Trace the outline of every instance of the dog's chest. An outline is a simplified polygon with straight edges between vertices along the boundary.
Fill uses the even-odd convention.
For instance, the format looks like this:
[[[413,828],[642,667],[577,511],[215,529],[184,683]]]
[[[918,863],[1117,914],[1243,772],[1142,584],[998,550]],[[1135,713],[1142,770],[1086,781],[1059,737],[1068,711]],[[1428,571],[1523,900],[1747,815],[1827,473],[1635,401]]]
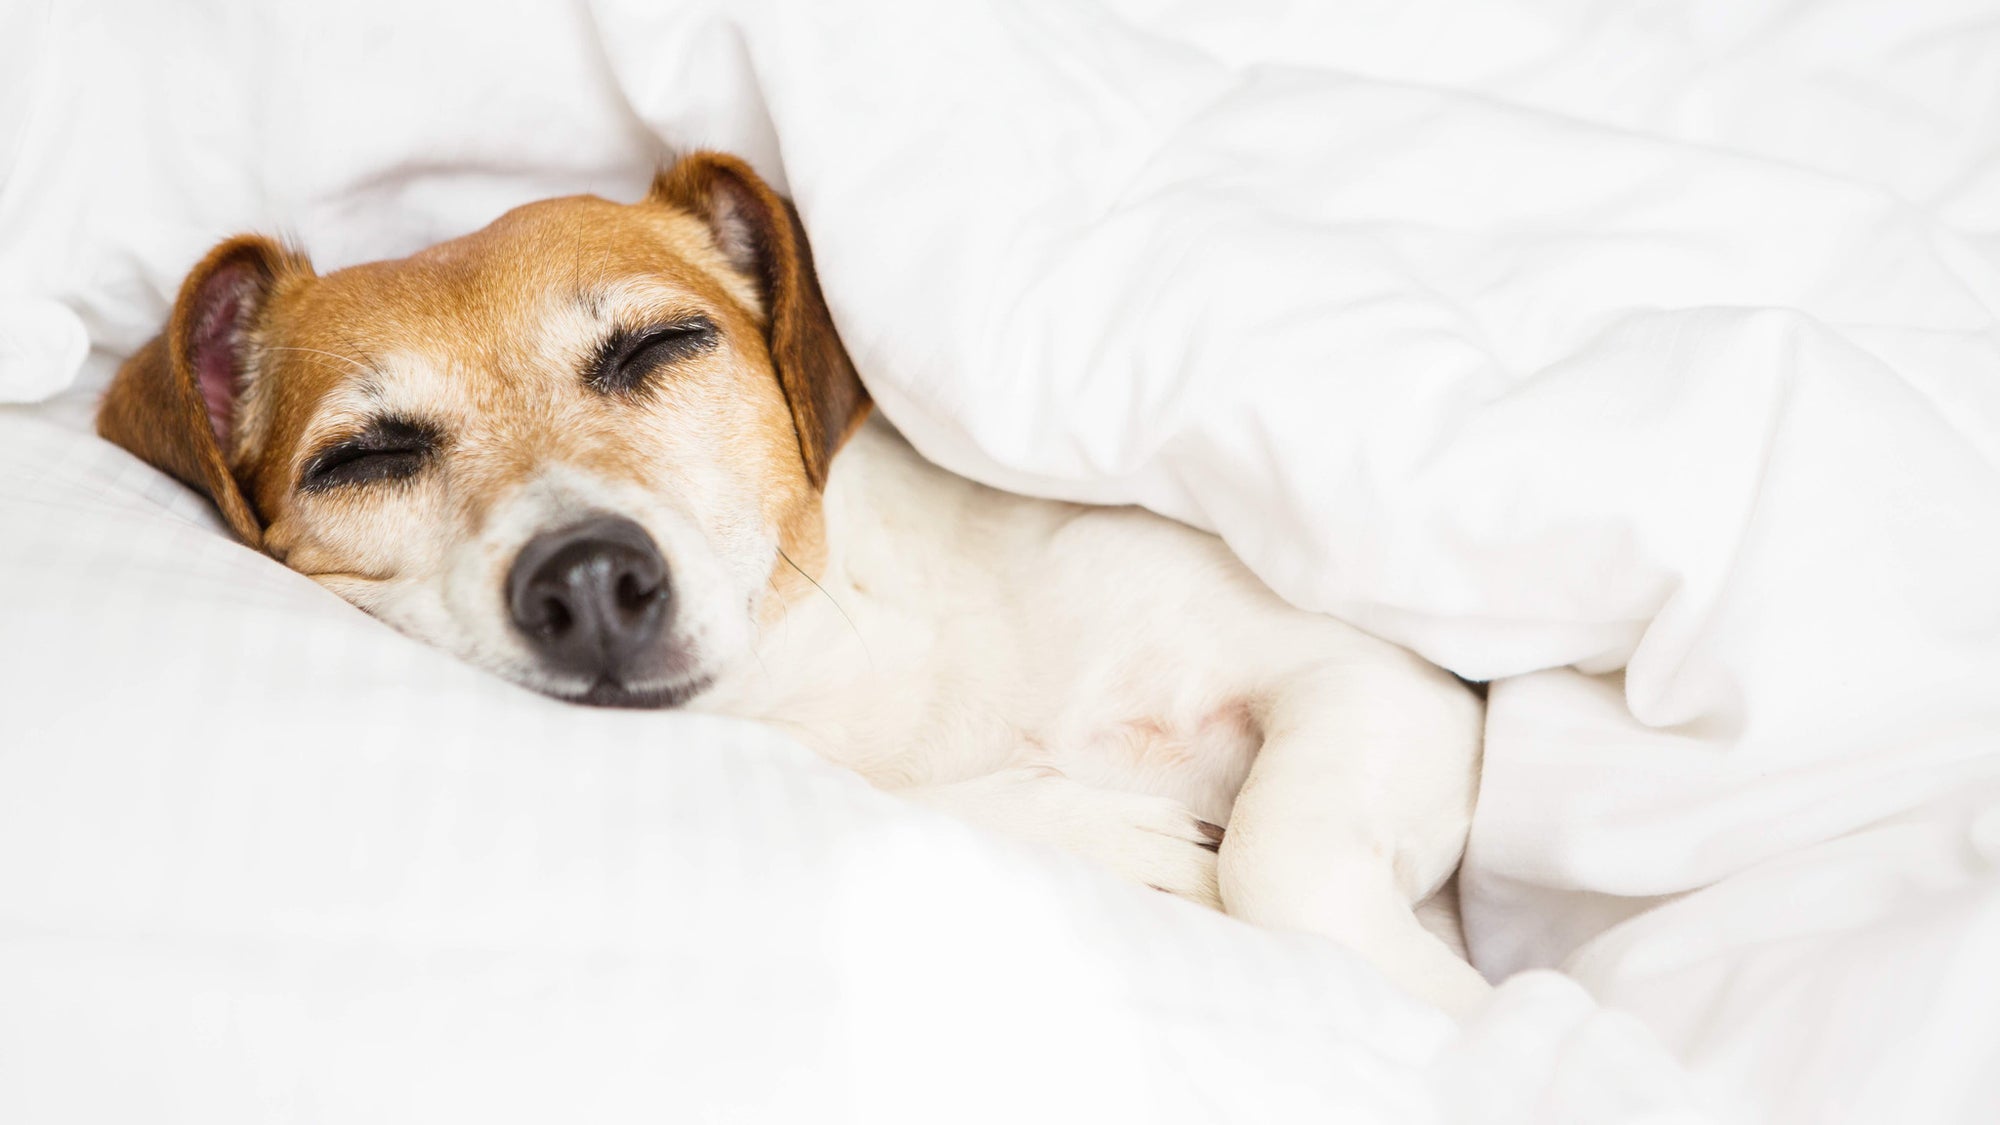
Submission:
[[[1021,751],[1022,757],[1055,766],[1073,779],[1095,785],[1175,797],[1210,819],[1223,822],[1263,739],[1251,700],[1235,696],[1218,700],[1188,699],[1147,710],[1129,709],[1104,715],[1076,714],[1049,731],[1027,734]]]
[[[1171,649],[1139,645],[1128,628],[1051,632],[1011,612],[954,612],[932,616],[890,611],[864,597],[849,598],[849,611],[762,657],[760,681],[788,684],[790,689],[744,713],[784,721],[819,752],[892,788],[954,782],[1018,766],[1051,765],[1081,783],[1177,798],[1213,819],[1223,819],[1262,741],[1256,698]],[[796,628],[816,612],[809,607],[793,615]]]
[[[1052,765],[1084,783],[1175,796],[1207,812],[1226,809],[1262,741],[1249,650],[1234,636],[1251,608],[1226,553],[1210,538],[1134,510],[1081,508],[995,493],[930,467],[881,434],[863,431],[850,446],[826,499],[827,536],[838,560],[812,595],[790,604],[761,642],[754,681],[765,686],[744,713],[782,719],[819,751],[891,787],[953,782],[1020,765]]]

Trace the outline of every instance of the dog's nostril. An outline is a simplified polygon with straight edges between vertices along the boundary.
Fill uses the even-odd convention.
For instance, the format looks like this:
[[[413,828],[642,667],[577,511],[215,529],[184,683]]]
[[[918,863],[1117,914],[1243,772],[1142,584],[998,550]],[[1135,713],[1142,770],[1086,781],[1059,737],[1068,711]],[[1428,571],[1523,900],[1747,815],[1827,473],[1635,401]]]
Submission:
[[[573,624],[573,616],[565,603],[557,598],[550,597],[543,600],[542,607],[542,618],[538,632],[545,636],[552,638],[559,637],[568,631]]]
[[[620,576],[615,592],[620,609],[633,614],[642,612],[657,599],[661,591],[658,583],[645,581],[634,573],[628,572]]]

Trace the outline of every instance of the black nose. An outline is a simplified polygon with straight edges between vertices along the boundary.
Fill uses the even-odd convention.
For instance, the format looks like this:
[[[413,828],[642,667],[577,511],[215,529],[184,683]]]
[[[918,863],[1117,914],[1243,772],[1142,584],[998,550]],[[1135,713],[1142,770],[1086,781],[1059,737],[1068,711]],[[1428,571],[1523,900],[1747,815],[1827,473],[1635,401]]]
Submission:
[[[628,519],[606,516],[534,537],[519,553],[508,574],[507,597],[513,621],[548,665],[558,670],[597,677],[623,678],[648,671],[642,667],[656,652],[671,611],[667,565],[647,531]]]

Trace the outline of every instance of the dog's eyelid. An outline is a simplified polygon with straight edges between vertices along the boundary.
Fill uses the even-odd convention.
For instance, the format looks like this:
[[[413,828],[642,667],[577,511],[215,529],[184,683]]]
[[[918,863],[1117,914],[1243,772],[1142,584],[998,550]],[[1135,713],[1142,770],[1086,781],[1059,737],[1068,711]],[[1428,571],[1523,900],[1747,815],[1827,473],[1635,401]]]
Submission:
[[[604,340],[588,369],[586,381],[594,389],[607,393],[637,390],[652,372],[665,365],[710,350],[717,342],[718,330],[713,320],[704,314],[694,313],[671,318],[642,327],[616,330]]]
[[[345,485],[404,479],[414,475],[442,444],[441,431],[426,423],[399,417],[375,418],[347,436],[325,442],[303,463],[297,487],[300,492],[319,492]]]

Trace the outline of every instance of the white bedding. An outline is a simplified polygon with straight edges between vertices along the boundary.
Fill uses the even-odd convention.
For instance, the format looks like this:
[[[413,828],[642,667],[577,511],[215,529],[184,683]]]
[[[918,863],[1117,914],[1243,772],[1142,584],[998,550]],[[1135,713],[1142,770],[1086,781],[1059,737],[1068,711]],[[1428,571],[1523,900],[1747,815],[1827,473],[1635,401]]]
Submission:
[[[2000,7],[1991,0],[1186,6],[1064,2],[539,5],[508,13],[374,0],[208,12],[128,3],[0,7],[0,399],[0,459],[0,1121],[1235,1120],[1993,1120],[2000,1101],[2000,345]],[[1485,778],[1463,885],[1475,959],[1505,985],[1462,1034],[1329,946],[1259,933],[903,808],[754,727],[567,708],[510,688],[400,637],[224,536],[198,499],[83,431],[111,359],[155,332],[178,277],[211,241],[246,226],[296,233],[326,269],[476,228],[511,203],[580,189],[633,199],[664,150],[706,144],[742,151],[797,198],[840,329],[882,408],[931,458],[1019,491],[1146,506],[1217,531],[1286,598],[1344,616],[1492,686]]]

